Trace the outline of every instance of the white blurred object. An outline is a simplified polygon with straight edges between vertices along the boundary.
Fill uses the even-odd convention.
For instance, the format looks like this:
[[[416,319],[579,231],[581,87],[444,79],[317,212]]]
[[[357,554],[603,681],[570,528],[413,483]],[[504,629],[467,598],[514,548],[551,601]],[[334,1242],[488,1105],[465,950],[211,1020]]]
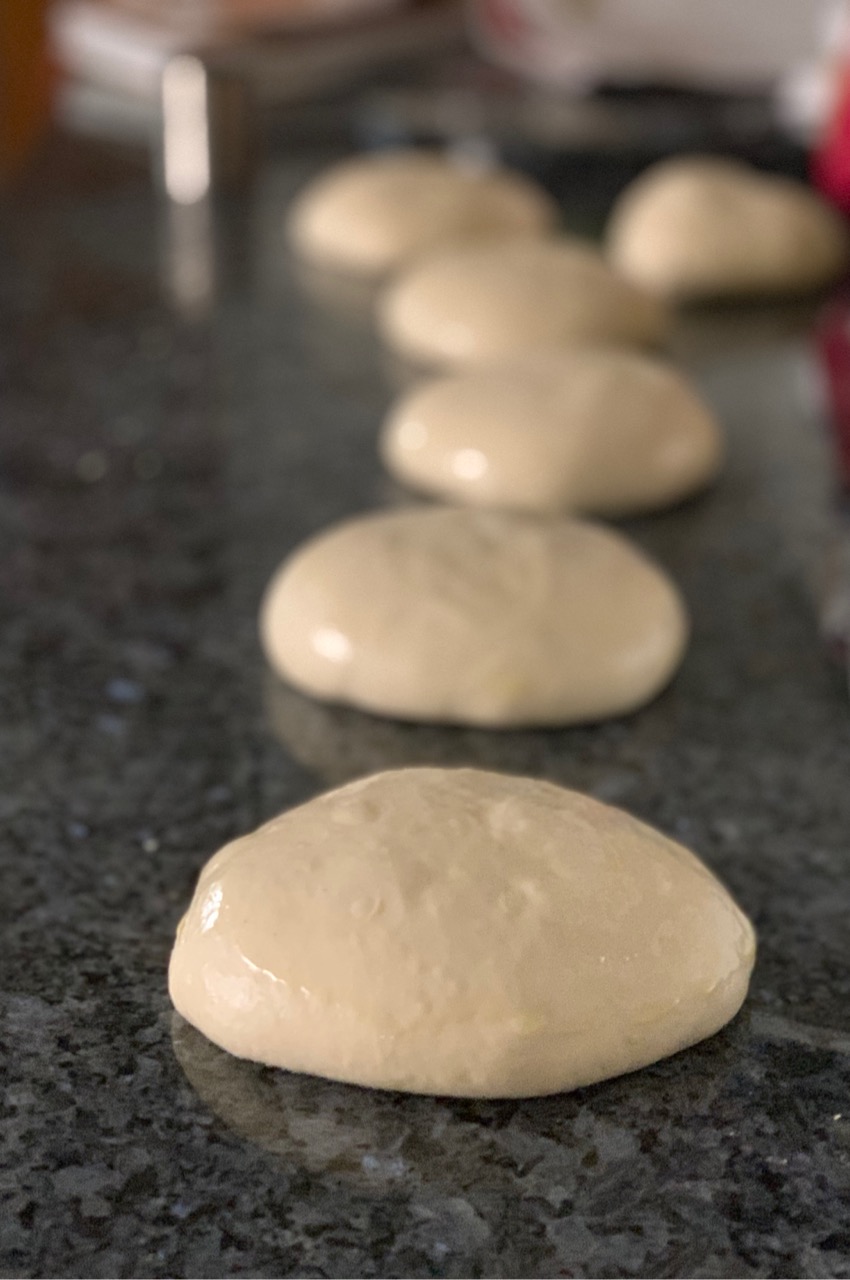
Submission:
[[[812,143],[828,117],[835,97],[835,81],[834,68],[826,61],[806,63],[795,69],[778,83],[776,95],[776,107],[778,119],[794,137],[804,144]]]
[[[215,25],[215,7],[175,0],[166,21],[154,20],[163,0],[61,0],[50,11],[52,51],[63,72],[54,98],[57,118],[75,132],[137,142],[156,140],[161,129],[160,92],[162,75],[170,59],[187,51],[214,62],[223,62],[244,81],[254,101],[270,106],[308,101],[328,91],[343,88],[401,59],[438,54],[460,46],[463,33],[463,12],[453,0],[436,0],[424,5],[409,5],[403,0],[318,0],[314,10],[323,20],[288,28],[280,23],[261,31]],[[268,0],[251,0],[246,9],[255,15]],[[293,0],[291,14],[303,13],[307,0]]]
[[[343,42],[356,45],[359,32],[344,25],[400,6],[405,0],[281,0],[242,0],[238,6],[195,0],[63,0],[50,9],[50,41],[55,58],[64,71],[76,79],[149,100],[158,98],[161,72],[171,56],[187,50],[215,50],[253,37],[289,37],[295,46],[295,68],[305,48],[309,57],[323,42],[332,43],[338,30],[344,30]]]
[[[601,83],[635,84],[649,82],[696,88],[746,92],[768,90],[802,65],[818,65],[826,42],[847,5],[831,0],[468,0],[471,35],[484,55],[538,81],[581,92]]]
[[[804,144],[810,144],[822,130],[834,108],[837,84],[850,59],[850,3],[846,0],[834,0],[824,5],[819,28],[819,47],[815,58],[800,61],[781,77],[776,87],[776,100],[777,114],[781,123]]]

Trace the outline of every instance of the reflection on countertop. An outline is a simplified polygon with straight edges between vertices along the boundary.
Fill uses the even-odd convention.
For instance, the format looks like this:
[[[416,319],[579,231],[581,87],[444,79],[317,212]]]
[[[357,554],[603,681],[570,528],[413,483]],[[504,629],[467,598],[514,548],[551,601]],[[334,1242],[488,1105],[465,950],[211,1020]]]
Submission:
[[[288,1218],[299,1258],[316,1259],[335,1273],[362,1269],[367,1248],[379,1274],[462,1274],[476,1266],[483,1274],[555,1276],[571,1258],[583,1257],[586,1274],[730,1274],[730,1252],[745,1275],[762,1272],[737,1260],[736,1242],[746,1219],[761,1213],[772,1221],[823,1213],[829,1193],[812,1189],[804,1156],[815,1125],[820,1162],[825,1162],[829,1128],[841,1144],[845,1138],[840,1092],[850,1081],[846,1060],[827,1049],[817,1049],[792,1025],[743,1013],[732,1025],[708,1042],[633,1075],[570,1094],[524,1101],[458,1100],[384,1093],[274,1070],[230,1057],[175,1015],[172,1022],[173,1049],[196,1094],[235,1139],[270,1154],[277,1177],[301,1189]],[[727,1181],[737,1165],[733,1151],[768,1149],[766,1163],[750,1157],[745,1188],[735,1192]],[[699,1160],[701,1200],[691,1194],[692,1161]],[[841,1256],[835,1231],[826,1235],[830,1253]],[[387,1216],[383,1228],[375,1217],[379,1203]],[[836,1107],[826,1126],[818,1117]]]
[[[425,765],[459,766],[474,761],[478,766],[504,772],[548,776],[547,758],[551,752],[567,745],[573,760],[558,775],[566,784],[612,798],[640,785],[639,753],[635,753],[634,769],[622,771],[617,782],[612,784],[609,768],[586,749],[591,738],[598,735],[598,726],[560,730],[489,730],[434,724],[419,724],[375,715],[338,703],[324,702],[302,693],[267,670],[263,678],[263,699],[269,728],[291,757],[311,772],[324,786],[335,786],[383,769]],[[664,730],[657,718],[646,714],[642,724],[656,746]],[[623,732],[624,720],[609,726],[612,736]]]

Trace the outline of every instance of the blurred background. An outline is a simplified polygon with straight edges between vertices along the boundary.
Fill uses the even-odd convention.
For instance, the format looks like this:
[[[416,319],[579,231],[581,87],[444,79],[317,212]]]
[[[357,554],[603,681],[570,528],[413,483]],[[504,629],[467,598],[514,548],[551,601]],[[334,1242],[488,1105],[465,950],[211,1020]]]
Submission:
[[[6,0],[0,11],[3,68],[2,175],[10,183],[52,127],[150,153],[155,169],[163,148],[163,73],[171,60],[187,52],[198,58],[208,79],[201,87],[209,130],[196,144],[210,149],[212,182],[247,174],[250,159],[304,126],[305,112],[314,131],[321,123],[316,107],[343,117],[354,143],[475,140],[539,169],[555,170],[615,153],[620,182],[653,155],[688,149],[737,150],[770,167],[802,168],[804,153],[835,132],[846,92],[849,14],[840,0],[616,0],[237,0]],[[820,178],[845,194],[834,162]]]

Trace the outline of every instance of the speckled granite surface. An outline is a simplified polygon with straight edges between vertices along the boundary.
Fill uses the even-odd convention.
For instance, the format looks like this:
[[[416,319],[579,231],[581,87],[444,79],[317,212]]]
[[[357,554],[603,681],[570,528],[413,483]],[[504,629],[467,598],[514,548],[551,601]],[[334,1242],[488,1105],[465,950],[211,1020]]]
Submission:
[[[679,679],[655,704],[628,720],[567,732],[492,734],[404,726],[310,703],[265,676],[253,626],[259,593],[274,564],[304,535],[347,513],[406,499],[382,477],[374,458],[375,427],[399,377],[376,349],[356,298],[330,297],[321,282],[291,279],[279,243],[281,208],[311,156],[268,174],[257,216],[211,330],[175,320],[159,297],[154,210],[143,172],[67,147],[55,150],[24,201],[5,213],[0,326],[0,714],[3,1106],[0,1115],[0,1273],[5,1276],[850,1276],[850,702],[818,645],[807,586],[825,481],[823,443],[812,419],[800,309],[704,318],[683,324],[677,346],[724,414],[732,438],[728,475],[710,496],[632,529],[680,581],[694,613],[694,643]],[[415,761],[478,762],[575,784],[624,805],[692,844],[728,883],[758,924],[762,946],[751,999],[739,1020],[712,1041],[634,1076],[551,1100],[482,1104],[382,1095],[256,1068],[221,1054],[171,1013],[164,983],[170,939],[202,861],[226,839],[330,783],[388,764]]]

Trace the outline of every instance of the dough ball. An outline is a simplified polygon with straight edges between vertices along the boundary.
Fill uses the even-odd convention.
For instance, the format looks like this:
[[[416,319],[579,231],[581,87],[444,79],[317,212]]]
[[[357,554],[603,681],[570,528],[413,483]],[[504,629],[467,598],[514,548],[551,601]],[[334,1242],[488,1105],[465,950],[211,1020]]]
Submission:
[[[399,151],[358,157],[335,166],[315,179],[294,201],[288,219],[289,242],[296,253],[322,267],[365,275],[381,274],[451,241],[483,239],[507,235],[541,235],[556,223],[556,208],[549,196],[530,179],[505,169],[483,170],[427,152]]]
[[[571,511],[617,516],[669,505],[709,483],[719,468],[723,453],[722,435],[713,416],[684,377],[667,365],[638,353],[586,348],[517,359],[497,366],[467,371],[427,382],[403,397],[392,410],[381,433],[380,452],[389,471],[402,481],[427,492],[469,504],[540,512]]]
[[[663,305],[612,271],[594,249],[575,240],[561,239],[541,240],[517,239],[499,244],[454,249],[433,256],[412,267],[386,289],[378,302],[379,327],[386,342],[401,355],[419,362],[455,365],[479,364],[543,347],[596,343],[620,345],[656,345],[665,338],[668,317]]]
[[[269,584],[261,609],[261,639],[272,668],[296,686],[315,696],[406,719],[498,727],[591,721],[631,711],[650,700],[668,682],[683,657],[688,627],[683,604],[673,583],[641,551],[618,533],[578,520],[547,521],[472,510],[429,508],[372,514],[348,521],[311,539],[287,560]]]
[[[842,274],[848,265],[849,231],[840,215],[803,184],[788,178],[761,173],[736,160],[689,156],[654,165],[625,191],[613,208],[608,230],[609,261],[638,285],[658,293],[685,299],[729,295],[755,295],[802,292],[823,286]]]
[[[207,863],[178,933],[170,964],[169,991],[179,1013],[221,1048],[270,1065],[379,1088],[464,1096],[529,1096],[571,1089],[642,1067],[714,1033],[735,1015],[745,998],[756,949],[753,928],[721,884],[690,851],[621,811],[547,782],[469,769],[422,768],[379,773],[312,800],[225,847]]]

